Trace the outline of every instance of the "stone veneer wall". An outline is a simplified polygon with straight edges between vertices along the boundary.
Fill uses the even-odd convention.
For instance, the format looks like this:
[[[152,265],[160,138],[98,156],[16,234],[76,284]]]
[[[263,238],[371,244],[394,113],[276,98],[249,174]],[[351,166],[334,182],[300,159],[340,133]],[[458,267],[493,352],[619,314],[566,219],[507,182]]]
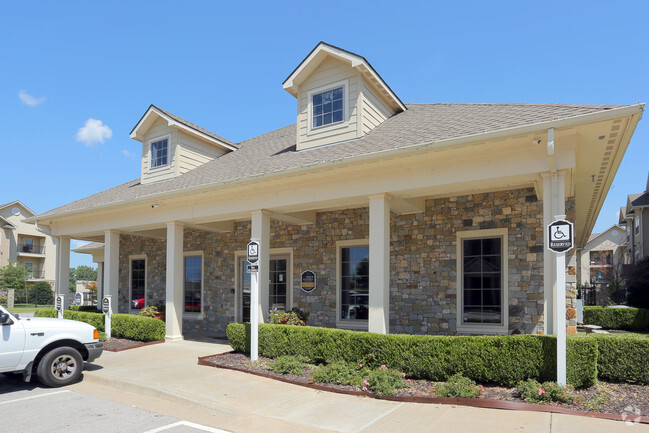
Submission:
[[[502,228],[508,228],[509,266],[509,331],[527,333],[543,332],[543,225],[542,202],[537,200],[532,188],[427,200],[425,213],[391,217],[391,234],[390,333],[456,335],[457,290],[456,281],[457,231]],[[288,248],[292,250],[292,305],[311,312],[309,325],[336,327],[336,242],[343,240],[363,240],[369,238],[369,217],[367,207],[339,211],[319,212],[315,224],[298,226],[271,220],[271,248]],[[232,233],[214,233],[185,229],[184,251],[204,251],[204,318],[185,316],[183,324],[184,330],[202,330],[223,336],[227,324],[235,320],[235,297],[242,296],[235,289],[235,253],[244,250],[250,236],[250,222],[239,222]],[[120,239],[120,286],[119,307],[121,312],[129,311],[129,255],[147,254],[147,305],[165,302],[165,283],[166,241],[122,235]],[[317,274],[317,289],[308,295],[300,290],[300,274],[308,268]]]

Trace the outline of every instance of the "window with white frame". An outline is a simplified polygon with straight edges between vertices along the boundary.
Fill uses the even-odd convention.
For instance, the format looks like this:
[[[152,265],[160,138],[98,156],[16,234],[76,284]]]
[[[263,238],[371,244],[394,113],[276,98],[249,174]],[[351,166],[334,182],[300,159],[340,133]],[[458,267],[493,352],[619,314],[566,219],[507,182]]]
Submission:
[[[344,87],[340,86],[323,92],[312,94],[312,128],[316,128],[342,122],[344,118]]]
[[[507,235],[506,229],[493,229],[489,230],[470,231],[458,233],[458,287],[459,291],[458,302],[458,327],[483,329],[496,328],[501,331],[507,329],[507,247],[506,243]]]
[[[184,313],[198,313],[202,312],[202,303],[203,259],[201,254],[189,254],[184,257]]]
[[[168,139],[166,138],[161,140],[152,142],[151,145],[151,164],[150,166],[152,169],[164,166],[168,164]]]
[[[339,306],[338,317],[341,320],[360,321],[368,321],[369,293],[369,246],[365,245],[350,246],[344,245],[339,248],[339,276],[340,280],[339,285]]]
[[[146,259],[142,257],[138,257],[136,258],[131,258],[130,284],[131,292],[131,308],[135,310],[139,310],[144,308],[146,303]]]
[[[635,218],[635,233],[636,235],[639,234],[640,220],[640,216],[639,216]]]

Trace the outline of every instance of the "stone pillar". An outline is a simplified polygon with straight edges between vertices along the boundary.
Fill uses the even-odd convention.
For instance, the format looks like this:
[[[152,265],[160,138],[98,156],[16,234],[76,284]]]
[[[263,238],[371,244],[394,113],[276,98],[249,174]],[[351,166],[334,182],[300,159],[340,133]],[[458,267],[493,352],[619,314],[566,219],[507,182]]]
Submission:
[[[386,193],[369,196],[369,300],[369,317],[368,330],[371,332],[385,334],[389,333],[389,320],[390,260],[390,214],[389,197]]]
[[[103,291],[102,296],[110,295],[113,305],[111,306],[114,313],[119,313],[119,293],[118,289],[119,279],[119,259],[120,237],[120,232],[113,230],[106,230],[105,232],[104,245],[104,274]]]
[[[70,237],[66,236],[58,236],[56,248],[56,282],[55,293],[68,293],[70,281],[69,275],[70,263]]]
[[[184,308],[183,289],[183,277],[184,265],[183,246],[184,224],[179,222],[169,222],[167,226],[166,291],[166,340],[182,340],[182,316]]]
[[[259,323],[264,323],[269,313],[269,301],[270,241],[270,215],[267,211],[261,210],[251,212],[251,239],[256,239],[260,245],[258,262],[259,266],[258,279],[259,277],[259,305],[255,306],[251,304],[251,316],[256,309],[259,319]]]

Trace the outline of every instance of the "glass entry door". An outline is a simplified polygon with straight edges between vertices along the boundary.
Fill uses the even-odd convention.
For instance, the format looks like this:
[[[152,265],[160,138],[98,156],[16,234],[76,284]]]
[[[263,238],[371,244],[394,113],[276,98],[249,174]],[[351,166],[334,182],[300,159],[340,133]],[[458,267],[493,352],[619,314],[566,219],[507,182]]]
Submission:
[[[284,255],[274,255],[270,257],[269,282],[269,309],[277,308],[281,310],[286,310],[288,306],[288,270],[289,257]],[[249,274],[246,269],[249,263],[245,258],[241,258],[239,262],[239,287],[238,287],[240,311],[240,317],[242,322],[250,322],[250,317],[251,296],[250,287],[251,279]],[[265,312],[266,316],[269,313]]]

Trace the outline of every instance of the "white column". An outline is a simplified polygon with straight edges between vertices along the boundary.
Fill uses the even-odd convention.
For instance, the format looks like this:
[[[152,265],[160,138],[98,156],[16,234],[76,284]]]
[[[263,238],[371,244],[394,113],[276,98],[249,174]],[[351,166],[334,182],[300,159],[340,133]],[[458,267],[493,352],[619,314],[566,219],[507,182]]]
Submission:
[[[56,251],[56,282],[55,293],[63,294],[68,293],[69,284],[70,282],[69,274],[70,264],[70,237],[66,236],[59,236],[57,240]]]
[[[104,295],[103,288],[103,269],[104,262],[98,262],[97,265],[97,300],[99,304]]]
[[[166,269],[166,340],[182,340],[182,326],[183,300],[183,274],[184,268],[183,245],[184,224],[177,222],[167,223],[167,246]]]
[[[110,230],[106,230],[105,232],[104,245],[104,273],[103,296],[110,295],[114,304],[112,307],[114,312],[119,312],[118,300],[119,298],[118,286],[119,282],[119,253],[120,235],[118,231]]]
[[[390,214],[389,197],[386,193],[369,196],[369,306],[369,323],[368,330],[371,332],[385,334],[389,333],[389,325],[390,251]]]
[[[260,245],[258,262],[259,266],[258,279],[259,277],[259,304],[255,306],[251,304],[251,316],[256,309],[259,319],[259,323],[264,323],[269,313],[269,274],[270,268],[269,264],[270,256],[270,215],[267,211],[261,210],[251,212],[251,239],[257,239]]]
[[[555,215],[565,215],[565,176],[561,171],[556,173],[548,173],[543,175],[544,242],[544,312],[545,334],[556,334],[556,330],[554,326],[556,322],[555,306],[556,302],[554,294],[557,294],[557,282],[558,272],[565,274],[565,266],[558,270],[556,260],[553,252],[548,249],[549,240],[548,239],[547,226],[556,219]],[[563,301],[565,305],[565,295]],[[565,275],[564,276],[564,286],[565,284]],[[565,286],[563,289],[565,294]]]

